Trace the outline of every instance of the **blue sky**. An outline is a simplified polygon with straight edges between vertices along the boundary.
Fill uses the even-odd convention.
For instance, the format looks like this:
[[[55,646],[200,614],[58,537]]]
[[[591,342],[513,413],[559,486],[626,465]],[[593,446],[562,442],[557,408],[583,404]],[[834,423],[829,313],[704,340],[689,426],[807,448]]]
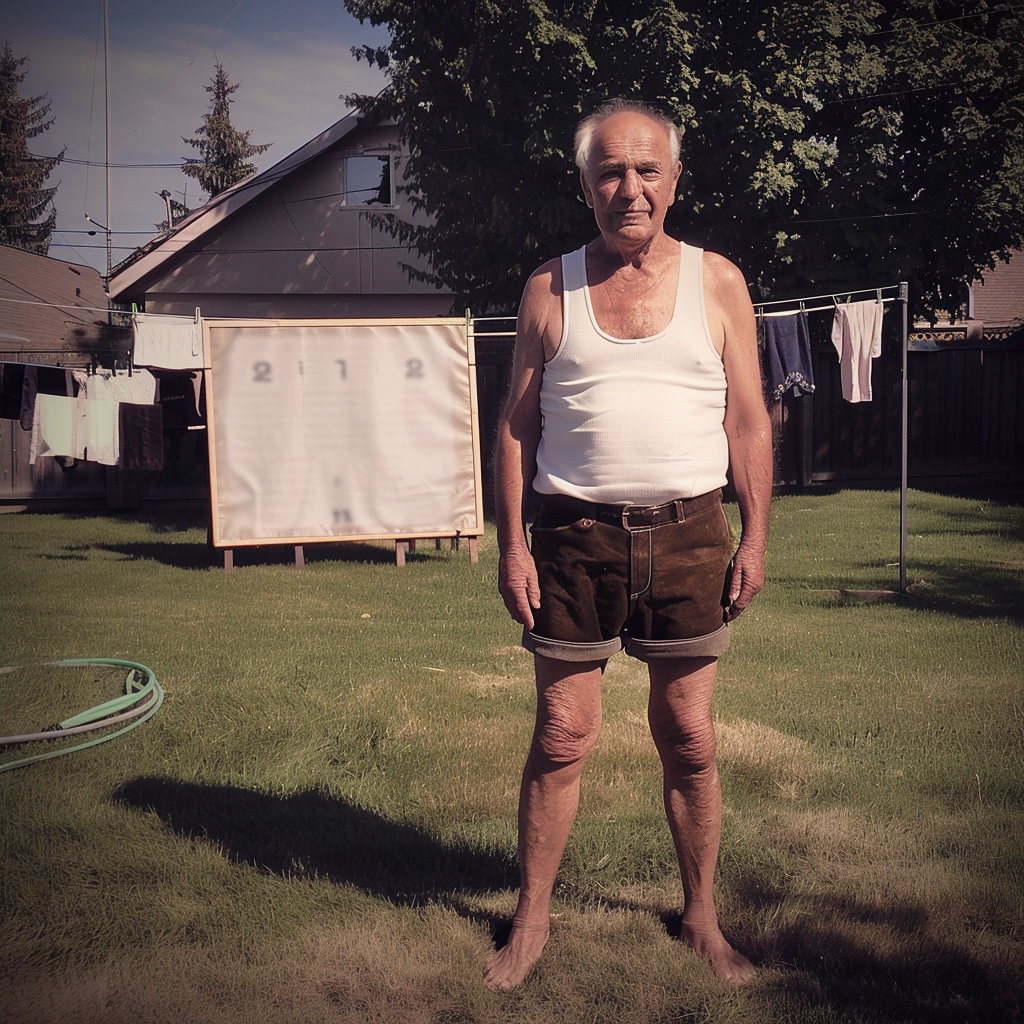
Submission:
[[[104,146],[103,0],[16,0],[5,9],[2,33],[16,57],[29,56],[20,92],[23,97],[47,94],[55,124],[29,144],[36,154],[53,154],[66,147],[65,157],[92,164],[62,162],[47,182],[60,185],[56,196],[58,219],[50,256],[105,270],[105,234],[89,235],[85,214],[113,230],[114,265],[155,233],[155,225],[165,218],[163,188],[193,207],[203,199],[197,183],[176,169],[183,157],[197,155],[181,138],[193,136],[210,106],[207,92],[218,59],[237,88],[231,108],[232,123],[242,131],[252,130],[251,142],[274,144],[254,161],[260,170],[272,165],[348,113],[341,95],[378,92],[386,83],[380,72],[351,57],[352,45],[387,43],[386,31],[360,24],[347,13],[341,0],[180,0],[173,4],[151,0],[109,0],[111,164],[175,165],[111,169],[111,211],[107,221]]]

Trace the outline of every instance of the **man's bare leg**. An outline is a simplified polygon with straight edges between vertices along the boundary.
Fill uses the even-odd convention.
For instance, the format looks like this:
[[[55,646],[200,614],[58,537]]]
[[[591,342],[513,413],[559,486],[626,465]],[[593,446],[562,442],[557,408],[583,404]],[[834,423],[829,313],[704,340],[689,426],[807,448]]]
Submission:
[[[523,981],[542,952],[548,938],[550,901],[558,868],[578,807],[581,775],[585,761],[600,731],[602,662],[567,663],[535,655],[537,682],[537,715],[536,726],[521,785],[519,812],[519,842],[520,894],[508,942],[486,962],[484,984],[493,991],[509,990]]]
[[[738,986],[754,978],[755,969],[748,959],[732,948],[720,931],[713,895],[714,874],[718,858],[722,817],[721,787],[715,759],[715,739],[711,708],[717,661],[709,658],[650,660],[651,692],[649,706],[649,723],[663,765],[665,806],[678,857],[685,899],[681,933],[723,981]]]

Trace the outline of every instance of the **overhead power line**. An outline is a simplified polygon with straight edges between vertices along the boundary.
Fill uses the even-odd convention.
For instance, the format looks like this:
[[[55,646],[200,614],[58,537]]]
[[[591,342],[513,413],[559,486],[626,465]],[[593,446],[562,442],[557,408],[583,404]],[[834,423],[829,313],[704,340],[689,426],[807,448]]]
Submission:
[[[106,163],[102,161],[93,161],[64,157],[62,163],[91,167],[125,169],[154,168],[180,168],[183,164],[179,163]]]

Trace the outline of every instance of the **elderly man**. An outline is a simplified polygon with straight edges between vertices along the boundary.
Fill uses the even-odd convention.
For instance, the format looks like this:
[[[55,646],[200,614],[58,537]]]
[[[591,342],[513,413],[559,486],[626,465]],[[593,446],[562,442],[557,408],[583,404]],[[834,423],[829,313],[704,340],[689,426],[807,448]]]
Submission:
[[[508,942],[486,963],[485,984],[497,992],[522,983],[548,941],[551,891],[577,808],[582,768],[600,732],[602,676],[608,657],[622,649],[647,663],[650,677],[649,724],[663,767],[665,807],[677,851],[685,899],[681,932],[723,981],[738,985],[753,977],[753,965],[726,941],[718,924],[712,889],[721,829],[721,800],[711,708],[717,661],[728,645],[728,625],[763,587],[772,479],[771,428],[763,400],[753,311],[741,272],[723,257],[674,241],[663,229],[681,171],[678,129],[669,119],[642,104],[615,99],[581,122],[575,139],[583,193],[601,234],[582,249],[547,263],[529,278],[520,308],[511,392],[500,425],[497,456],[497,526],[500,551],[499,588],[511,616],[524,626],[524,646],[534,653],[537,691],[536,727],[522,779],[519,819],[520,894]],[[742,519],[742,537],[735,552],[720,496],[730,469]],[[528,545],[522,524],[527,500],[540,502]]]

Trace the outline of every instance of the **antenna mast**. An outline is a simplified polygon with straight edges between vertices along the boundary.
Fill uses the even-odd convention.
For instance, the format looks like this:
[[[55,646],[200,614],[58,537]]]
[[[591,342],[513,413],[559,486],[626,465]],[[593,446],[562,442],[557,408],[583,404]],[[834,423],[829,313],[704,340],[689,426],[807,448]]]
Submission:
[[[105,172],[106,194],[106,278],[108,283],[111,275],[112,263],[111,195],[110,176],[110,108],[109,99],[110,95],[109,72],[109,0],[104,0],[103,6],[104,20],[104,65],[105,77],[104,81],[105,95]]]

